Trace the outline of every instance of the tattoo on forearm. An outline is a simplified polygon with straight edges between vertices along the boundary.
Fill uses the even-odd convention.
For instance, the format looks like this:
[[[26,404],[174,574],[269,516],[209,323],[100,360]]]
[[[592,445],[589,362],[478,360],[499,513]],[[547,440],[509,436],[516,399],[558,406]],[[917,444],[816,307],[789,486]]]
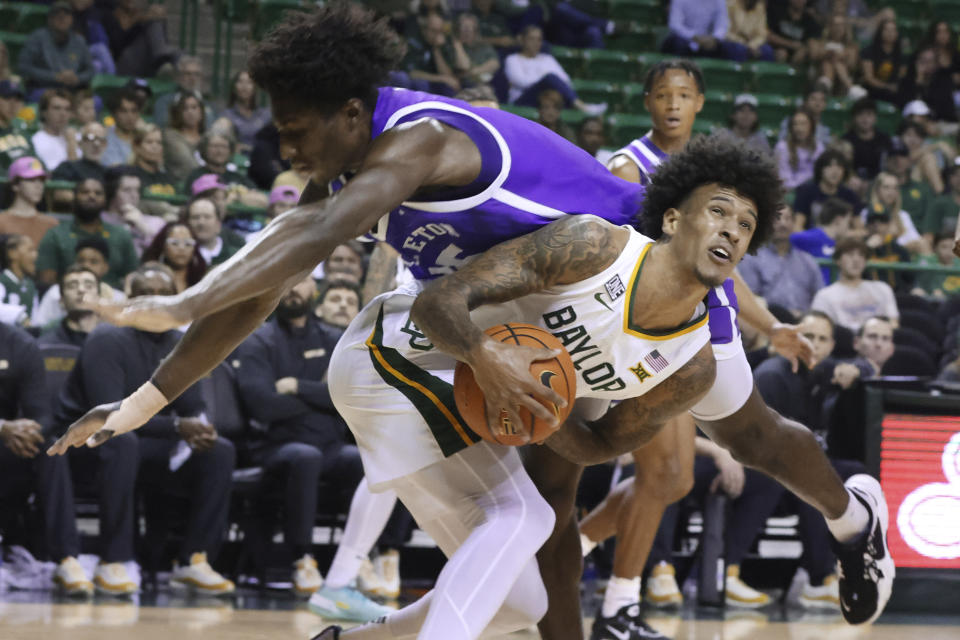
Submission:
[[[577,282],[600,272],[614,262],[622,249],[611,239],[617,228],[607,223],[581,216],[569,216],[526,236],[505,242],[485,252],[459,271],[434,281],[421,295],[414,309],[415,320],[420,328],[440,349],[456,355],[463,354],[478,342],[480,334],[469,321],[469,310],[482,305],[507,301],[560,284]]]

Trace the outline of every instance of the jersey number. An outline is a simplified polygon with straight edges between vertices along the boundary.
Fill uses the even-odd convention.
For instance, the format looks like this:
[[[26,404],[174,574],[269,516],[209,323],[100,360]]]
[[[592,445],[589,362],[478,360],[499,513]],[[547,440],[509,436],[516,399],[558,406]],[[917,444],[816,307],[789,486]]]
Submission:
[[[436,266],[430,267],[428,270],[431,275],[445,275],[451,273],[464,265],[467,260],[459,257],[463,250],[451,243],[436,257]]]

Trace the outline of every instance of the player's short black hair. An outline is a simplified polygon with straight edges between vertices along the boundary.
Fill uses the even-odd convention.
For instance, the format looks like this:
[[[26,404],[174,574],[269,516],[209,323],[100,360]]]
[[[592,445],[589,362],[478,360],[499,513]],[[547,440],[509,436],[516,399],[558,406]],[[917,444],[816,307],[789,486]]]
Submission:
[[[702,71],[699,66],[693,61],[682,59],[667,59],[659,62],[652,66],[646,73],[644,84],[644,94],[649,94],[651,91],[655,82],[665,74],[668,70],[680,70],[685,72],[693,78],[700,94],[705,93],[705,83]]]
[[[254,49],[248,61],[248,69],[255,83],[269,93],[272,99],[283,99],[331,113],[351,98],[360,98],[371,108],[375,105],[377,88],[383,84],[399,58],[399,36],[389,27],[385,18],[379,19],[368,9],[338,0],[310,13],[291,11],[281,23],[269,32]]]
[[[739,194],[752,200],[757,208],[758,222],[748,249],[752,253],[766,242],[784,197],[783,187],[776,166],[768,155],[726,136],[711,136],[694,138],[684,150],[670,157],[668,161],[659,167],[646,191],[643,209],[638,225],[641,232],[655,240],[662,236],[663,215],[668,209],[679,207],[698,186],[715,183],[735,189]]]

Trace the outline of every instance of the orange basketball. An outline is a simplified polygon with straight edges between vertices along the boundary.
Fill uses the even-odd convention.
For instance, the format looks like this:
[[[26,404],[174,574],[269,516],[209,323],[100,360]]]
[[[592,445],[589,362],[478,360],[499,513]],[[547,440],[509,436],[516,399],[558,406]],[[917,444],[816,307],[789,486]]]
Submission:
[[[543,403],[559,417],[558,427],[565,421],[573,407],[576,394],[576,375],[572,359],[558,339],[540,327],[524,323],[508,323],[491,327],[485,333],[502,342],[547,349],[558,349],[562,352],[553,359],[533,362],[530,369],[532,374],[567,400],[567,406],[563,408]],[[499,436],[492,434],[487,427],[486,408],[483,395],[476,383],[472,369],[466,363],[460,362],[456,366],[454,380],[454,396],[459,413],[472,431],[485,440],[508,446],[519,446],[525,444],[519,430],[514,428],[504,413],[502,419],[505,423],[507,435]],[[530,443],[540,442],[550,436],[557,429],[534,417],[527,409],[520,409],[520,414],[531,435]]]

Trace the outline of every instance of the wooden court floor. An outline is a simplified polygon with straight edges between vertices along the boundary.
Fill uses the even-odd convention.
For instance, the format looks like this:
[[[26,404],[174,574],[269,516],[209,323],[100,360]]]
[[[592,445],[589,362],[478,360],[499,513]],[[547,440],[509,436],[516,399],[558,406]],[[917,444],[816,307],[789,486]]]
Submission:
[[[87,602],[65,604],[8,602],[0,597],[0,640],[307,640],[326,625],[322,620],[305,610],[264,610],[236,609],[228,603],[207,606],[175,607],[138,606],[132,603]],[[695,620],[659,617],[651,619],[650,623],[677,640],[822,640],[851,640],[861,638],[880,640],[957,640],[960,636],[960,625],[878,624],[871,627],[850,627],[834,618],[818,618],[785,622],[772,622],[765,615],[749,612],[744,615],[728,615],[726,620]],[[518,633],[510,637],[517,640],[538,638],[535,633]]]

